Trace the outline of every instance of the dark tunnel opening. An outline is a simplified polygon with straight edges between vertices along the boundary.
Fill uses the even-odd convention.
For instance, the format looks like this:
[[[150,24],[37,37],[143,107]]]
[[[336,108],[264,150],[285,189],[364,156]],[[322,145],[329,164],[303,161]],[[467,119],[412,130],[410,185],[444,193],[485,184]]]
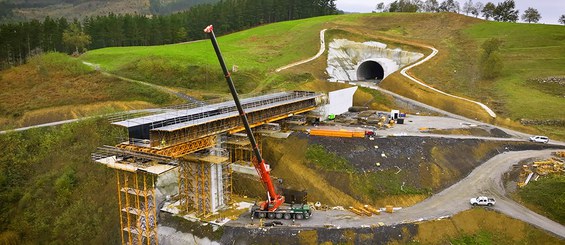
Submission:
[[[382,80],[384,77],[384,70],[383,68],[378,62],[374,61],[366,61],[362,63],[361,64],[357,70],[357,80]]]

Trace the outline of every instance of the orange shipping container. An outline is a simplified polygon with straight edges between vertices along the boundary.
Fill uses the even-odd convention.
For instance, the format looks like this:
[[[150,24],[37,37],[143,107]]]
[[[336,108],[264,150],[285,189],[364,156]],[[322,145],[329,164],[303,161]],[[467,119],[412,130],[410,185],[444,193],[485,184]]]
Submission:
[[[366,135],[364,131],[355,131],[345,130],[341,129],[341,130],[321,129],[311,129],[310,131],[310,135],[320,136],[337,137],[342,137],[351,138],[355,137],[358,138],[362,138]]]

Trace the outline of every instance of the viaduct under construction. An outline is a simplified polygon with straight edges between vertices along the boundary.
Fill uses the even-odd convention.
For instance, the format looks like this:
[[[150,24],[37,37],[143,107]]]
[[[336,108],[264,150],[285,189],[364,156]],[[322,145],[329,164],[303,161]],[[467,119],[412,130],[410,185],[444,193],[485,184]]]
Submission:
[[[128,139],[113,146],[101,146],[92,155],[93,160],[115,170],[120,217],[121,237],[122,244],[158,244],[157,223],[157,200],[155,183],[159,176],[173,170],[178,171],[178,191],[179,209],[183,212],[204,216],[215,212],[226,206],[230,200],[232,191],[231,180],[231,164],[250,164],[252,155],[250,142],[246,138],[238,137],[236,133],[244,129],[234,102],[226,101],[207,105],[188,105],[166,109],[162,113],[123,120],[114,120],[112,124],[126,128],[128,132]],[[313,110],[323,102],[323,94],[303,91],[291,91],[268,94],[240,100],[252,127],[267,125],[273,122]]]

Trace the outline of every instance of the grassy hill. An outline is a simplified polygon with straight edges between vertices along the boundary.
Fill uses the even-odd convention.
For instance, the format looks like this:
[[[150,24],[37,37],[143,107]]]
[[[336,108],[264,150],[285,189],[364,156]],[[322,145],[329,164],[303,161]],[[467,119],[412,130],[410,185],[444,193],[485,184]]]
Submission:
[[[314,55],[318,48],[319,30],[328,28],[341,37],[363,40],[376,40],[426,53],[430,52],[424,45],[435,46],[440,52],[437,57],[411,71],[413,75],[435,87],[450,93],[480,101],[493,108],[499,116],[496,120],[492,119],[477,106],[440,95],[416,85],[396,72],[384,80],[382,86],[397,93],[420,100],[446,110],[470,117],[508,126],[533,133],[545,133],[565,140],[565,131],[561,125],[565,120],[565,99],[565,86],[558,84],[546,84],[527,81],[554,76],[564,76],[565,54],[565,27],[553,25],[524,24],[491,22],[450,13],[422,13],[414,14],[392,13],[370,14],[329,16],[272,24],[220,37],[219,41],[228,66],[237,65],[240,71],[233,75],[244,92],[266,90],[279,87],[288,88],[300,88],[305,80],[324,79],[325,55],[315,61],[279,74],[272,72],[275,68]],[[180,86],[190,89],[226,92],[213,50],[208,40],[191,43],[151,47],[108,48],[88,52],[82,59],[99,64],[111,72],[161,84]],[[503,65],[502,75],[494,80],[481,79],[479,73],[480,47],[485,40],[494,37],[503,42],[500,52]],[[517,123],[521,119],[534,119],[541,124],[551,120],[553,125],[537,125],[527,128]]]
[[[63,54],[55,53],[48,53],[44,55],[33,57],[29,63],[24,65],[0,72],[0,129],[4,129],[39,124],[49,122],[123,110],[147,108],[176,102],[177,98],[148,86],[141,86],[137,84],[106,76],[93,70],[79,61]]]

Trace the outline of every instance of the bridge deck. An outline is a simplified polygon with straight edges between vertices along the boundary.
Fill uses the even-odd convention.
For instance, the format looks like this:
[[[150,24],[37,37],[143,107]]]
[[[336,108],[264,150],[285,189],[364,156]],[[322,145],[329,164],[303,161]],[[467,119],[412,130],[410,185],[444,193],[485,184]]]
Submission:
[[[173,145],[232,130],[237,130],[242,126],[239,118],[239,114],[233,100],[194,108],[180,109],[172,109],[165,113],[119,121],[112,124],[128,128],[130,142],[145,142],[144,145],[151,147],[165,148]],[[313,92],[301,91],[292,91],[288,92],[280,92],[240,100],[250,122],[255,126],[284,118],[293,113],[301,113],[316,107],[321,95]]]

